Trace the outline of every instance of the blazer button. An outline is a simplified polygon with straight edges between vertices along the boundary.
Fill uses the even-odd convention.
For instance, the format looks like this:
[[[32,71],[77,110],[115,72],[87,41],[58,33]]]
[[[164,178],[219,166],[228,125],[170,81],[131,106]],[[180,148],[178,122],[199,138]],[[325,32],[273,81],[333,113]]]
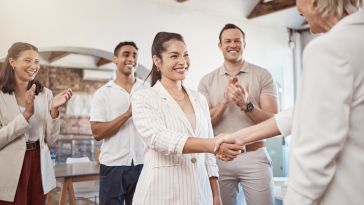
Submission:
[[[194,156],[191,160],[192,163],[196,163],[197,160]]]

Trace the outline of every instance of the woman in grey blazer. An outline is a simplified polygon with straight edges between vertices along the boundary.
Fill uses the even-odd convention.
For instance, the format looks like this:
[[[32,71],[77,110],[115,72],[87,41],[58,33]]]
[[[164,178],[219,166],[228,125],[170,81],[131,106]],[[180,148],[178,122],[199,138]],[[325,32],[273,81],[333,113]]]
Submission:
[[[0,75],[0,162],[1,166],[0,185],[0,205],[7,204],[26,205],[40,205],[45,204],[46,197],[46,193],[55,187],[55,181],[54,172],[48,146],[56,141],[59,130],[59,115],[58,108],[66,103],[71,97],[72,93],[71,89],[65,90],[53,98],[51,91],[44,87],[35,78],[40,68],[38,51],[36,47],[30,44],[18,42],[12,45],[9,50]]]

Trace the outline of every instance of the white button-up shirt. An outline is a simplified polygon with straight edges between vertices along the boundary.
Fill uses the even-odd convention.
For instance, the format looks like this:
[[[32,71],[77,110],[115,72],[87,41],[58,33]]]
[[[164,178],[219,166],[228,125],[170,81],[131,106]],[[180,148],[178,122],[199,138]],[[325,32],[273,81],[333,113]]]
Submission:
[[[101,148],[100,158],[99,159],[101,164],[108,166],[130,166],[133,160],[134,165],[143,164],[143,156],[144,148],[143,143],[138,133],[135,128],[132,118],[129,118],[121,127],[119,131],[114,135],[108,138],[104,139]],[[137,79],[132,88],[131,93],[128,92],[123,88],[112,81],[110,81],[96,91],[93,97],[91,106],[90,121],[95,122],[108,122],[113,120],[123,114],[129,109],[130,103],[130,98],[133,93],[138,90],[147,87],[141,80]]]

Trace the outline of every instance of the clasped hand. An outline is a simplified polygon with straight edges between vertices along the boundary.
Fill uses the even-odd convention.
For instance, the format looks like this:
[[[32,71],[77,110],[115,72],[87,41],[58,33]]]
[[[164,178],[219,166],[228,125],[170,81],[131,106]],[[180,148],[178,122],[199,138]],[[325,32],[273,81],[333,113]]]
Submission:
[[[226,133],[224,133],[215,137],[216,141],[215,142],[215,148],[214,150],[216,155],[218,159],[225,161],[230,161],[236,158],[241,152],[245,150],[245,147],[242,141],[240,141],[235,137],[230,134]]]

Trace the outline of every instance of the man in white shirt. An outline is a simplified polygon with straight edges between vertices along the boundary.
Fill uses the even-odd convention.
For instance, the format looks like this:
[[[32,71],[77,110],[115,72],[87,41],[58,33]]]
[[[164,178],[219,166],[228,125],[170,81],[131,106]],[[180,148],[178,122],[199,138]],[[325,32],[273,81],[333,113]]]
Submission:
[[[134,126],[131,116],[132,116],[130,98],[133,93],[138,90],[144,88],[143,82],[134,76],[135,69],[137,65],[137,56],[138,48],[134,42],[121,42],[116,47],[114,51],[113,61],[116,65],[116,79],[109,82],[96,91],[92,101],[90,119],[92,132],[96,140],[103,140],[99,161],[100,161],[100,205],[107,205],[113,204],[120,205],[131,205],[134,192],[142,167],[144,147],[140,137]]]

